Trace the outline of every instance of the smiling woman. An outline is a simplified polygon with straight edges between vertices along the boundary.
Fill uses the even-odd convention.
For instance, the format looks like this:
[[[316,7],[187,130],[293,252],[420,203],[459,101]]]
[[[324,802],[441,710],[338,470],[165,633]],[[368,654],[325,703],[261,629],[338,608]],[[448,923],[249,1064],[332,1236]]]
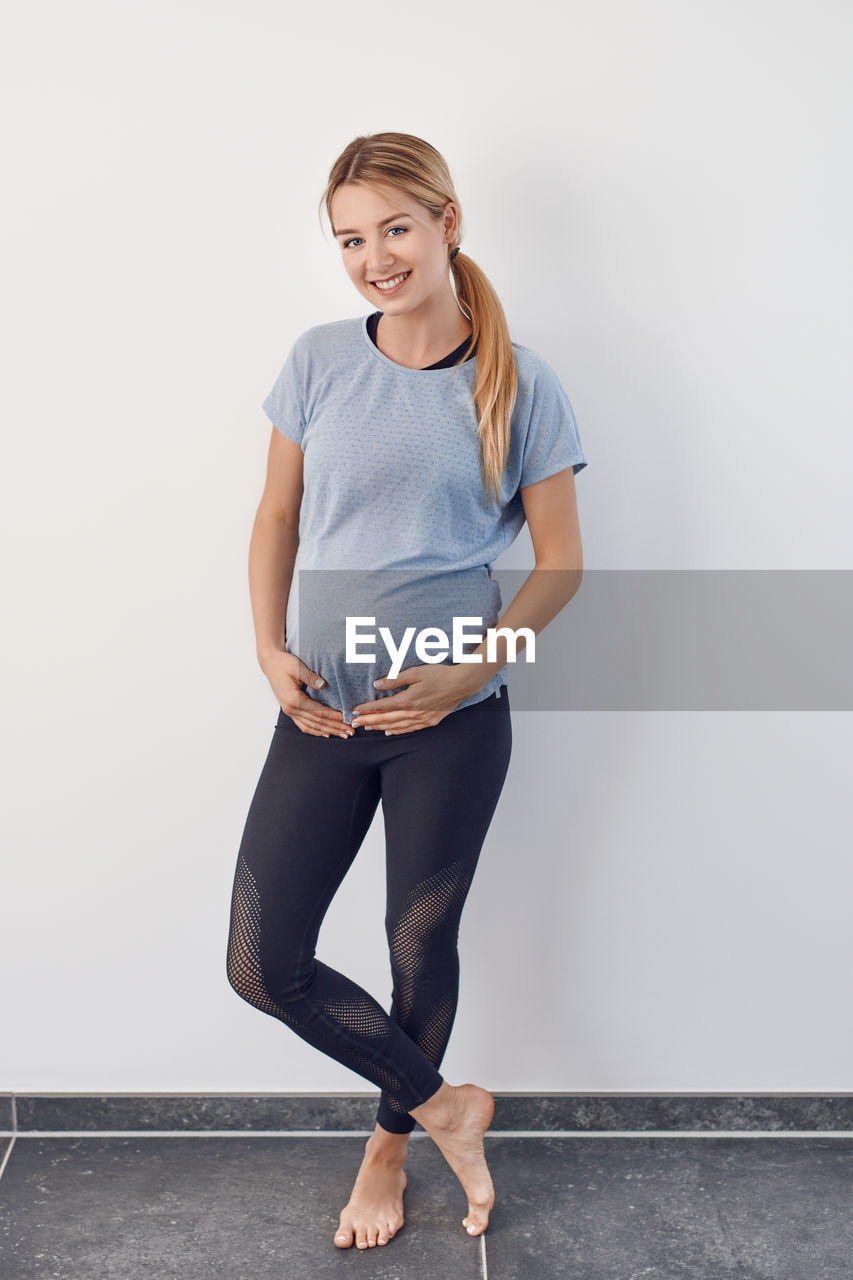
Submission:
[[[379,1089],[376,1125],[334,1240],[337,1247],[385,1245],[402,1225],[407,1136],[420,1122],[458,1176],[469,1205],[463,1224],[472,1236],[485,1231],[495,1196],[482,1142],[495,1108],[490,1091],[473,1083],[451,1086],[439,1071],[455,1017],[459,990],[458,936],[461,914],[508,769],[512,746],[505,637],[483,663],[418,661],[387,680],[388,657],[364,664],[347,653],[347,617],[370,616],[397,638],[429,628],[451,633],[462,616],[533,636],[568,602],[559,573],[553,587],[540,568],[577,569],[582,564],[573,475],[587,465],[571,404],[554,370],[531,349],[511,339],[501,303],[485,274],[460,248],[461,212],[446,163],[430,143],[405,133],[358,136],[334,162],[322,199],[348,276],[371,312],[314,326],[297,335],[263,404],[272,425],[266,484],[251,535],[250,587],[259,661],[280,706],[273,739],[247,817],[234,877],[227,955],[227,977],[237,994]],[[387,879],[386,928],[393,985],[390,1009],[314,954],[322,921],[382,802]],[[504,615],[492,563],[513,541],[528,519],[538,564]]]
[[[449,200],[441,208],[441,216],[412,195],[366,175],[358,180],[342,181],[327,197],[328,212],[349,278],[362,294],[374,304],[380,297],[384,308],[393,297],[395,304],[381,322],[377,344],[401,365],[423,369],[469,337],[474,338],[472,322],[451,290],[448,268],[458,249],[448,250],[461,231],[457,201]],[[501,306],[485,277],[480,273],[497,308]]]

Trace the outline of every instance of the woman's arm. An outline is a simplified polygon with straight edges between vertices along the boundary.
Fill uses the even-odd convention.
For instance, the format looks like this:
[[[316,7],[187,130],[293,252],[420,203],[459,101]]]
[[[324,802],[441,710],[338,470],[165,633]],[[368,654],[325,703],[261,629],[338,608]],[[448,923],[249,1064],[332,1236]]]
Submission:
[[[254,522],[249,548],[249,585],[259,665],[265,670],[270,659],[285,649],[285,618],[299,538],[299,518],[303,489],[303,456],[301,448],[273,427],[268,456],[266,482]]]
[[[536,635],[562,610],[579,588],[583,569],[583,555],[577,507],[573,467],[569,467],[520,491],[535,555],[535,566],[496,625],[514,630],[528,626]],[[482,689],[508,661],[507,639],[499,635],[496,639],[496,661],[486,662],[486,639],[472,653],[482,654],[482,662],[459,664],[456,668],[467,689],[465,698]],[[517,654],[526,646],[524,635],[518,637]]]
[[[274,427],[269,450],[266,483],[256,516],[250,541],[249,580],[258,661],[268,679],[282,710],[291,717],[301,730],[314,736],[351,736],[352,730],[344,723],[341,710],[327,707],[304,693],[302,685],[309,683],[317,689],[325,686],[325,677],[309,668],[295,655],[285,651],[286,614],[299,540],[299,519],[303,490],[303,457],[302,448]]]

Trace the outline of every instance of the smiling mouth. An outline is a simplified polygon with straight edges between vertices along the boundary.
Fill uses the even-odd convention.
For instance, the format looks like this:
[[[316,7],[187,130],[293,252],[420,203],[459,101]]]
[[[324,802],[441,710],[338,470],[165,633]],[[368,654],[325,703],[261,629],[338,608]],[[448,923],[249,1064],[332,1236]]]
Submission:
[[[411,274],[411,270],[398,274],[383,281],[374,280],[370,283],[381,292],[391,292],[402,284],[405,279]]]

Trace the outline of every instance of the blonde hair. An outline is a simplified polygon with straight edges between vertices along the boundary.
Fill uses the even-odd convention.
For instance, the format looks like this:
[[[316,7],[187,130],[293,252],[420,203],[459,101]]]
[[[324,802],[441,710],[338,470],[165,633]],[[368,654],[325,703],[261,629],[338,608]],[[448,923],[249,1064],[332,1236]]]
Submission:
[[[477,413],[481,468],[484,484],[499,499],[510,441],[510,421],[517,394],[517,371],[506,317],[497,293],[480,267],[460,251],[449,263],[457,300],[473,327],[470,349],[477,348],[477,371],[472,395]],[[321,200],[333,228],[331,205],[337,189],[346,183],[360,183],[375,189],[377,184],[389,185],[416,199],[436,221],[442,218],[448,200],[457,205],[459,240],[462,230],[462,212],[446,162],[437,150],[418,136],[395,132],[383,132],[355,137],[333,163]],[[455,245],[448,245],[449,254]]]

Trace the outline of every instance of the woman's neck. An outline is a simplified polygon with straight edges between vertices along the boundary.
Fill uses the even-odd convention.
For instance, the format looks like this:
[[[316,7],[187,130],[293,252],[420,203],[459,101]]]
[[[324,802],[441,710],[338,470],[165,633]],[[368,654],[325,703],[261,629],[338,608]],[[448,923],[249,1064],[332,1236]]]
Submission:
[[[431,322],[427,325],[419,321],[412,322],[409,316],[397,316],[381,313],[376,330],[376,344],[380,351],[394,362],[410,368],[422,369],[438,361],[453,351],[473,334],[471,325],[458,307],[449,326],[437,326]]]

